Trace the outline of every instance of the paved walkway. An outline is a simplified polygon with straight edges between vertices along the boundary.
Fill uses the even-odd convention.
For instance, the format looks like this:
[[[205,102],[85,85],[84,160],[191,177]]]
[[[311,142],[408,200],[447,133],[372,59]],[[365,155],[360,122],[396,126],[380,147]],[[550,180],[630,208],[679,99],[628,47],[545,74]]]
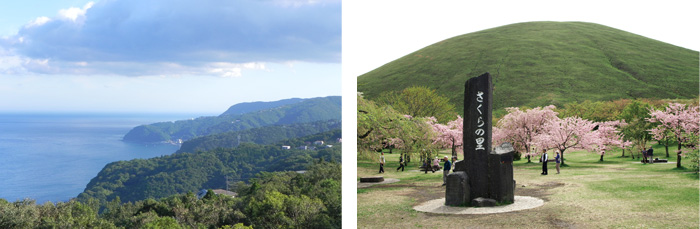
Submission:
[[[416,206],[413,209],[417,211],[444,214],[489,214],[511,212],[535,208],[543,205],[544,201],[538,198],[526,196],[514,196],[515,200],[513,204],[501,206],[489,207],[454,207],[445,205],[445,198],[428,201]]]
[[[373,185],[382,184],[394,183],[399,181],[399,179],[393,178],[385,178],[383,182],[358,182],[357,184],[357,188],[365,188],[369,187]]]

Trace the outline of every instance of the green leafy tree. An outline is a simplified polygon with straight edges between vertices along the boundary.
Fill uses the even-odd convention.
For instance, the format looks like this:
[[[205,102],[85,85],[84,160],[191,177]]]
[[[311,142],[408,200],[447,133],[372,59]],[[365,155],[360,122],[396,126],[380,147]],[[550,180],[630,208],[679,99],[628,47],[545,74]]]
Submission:
[[[383,105],[388,105],[400,113],[409,115],[413,117],[434,117],[441,123],[445,123],[453,119],[457,116],[454,105],[450,103],[449,99],[440,95],[434,90],[421,86],[409,87],[397,92],[392,91],[383,94],[376,100]]]
[[[624,108],[618,118],[629,124],[622,128],[622,132],[627,140],[632,140],[638,149],[637,152],[641,151],[641,148],[646,146],[647,141],[651,140],[651,135],[648,131],[653,125],[646,119],[650,118],[649,111],[651,104],[641,101],[635,100]],[[632,156],[634,160],[634,153],[631,153]]]

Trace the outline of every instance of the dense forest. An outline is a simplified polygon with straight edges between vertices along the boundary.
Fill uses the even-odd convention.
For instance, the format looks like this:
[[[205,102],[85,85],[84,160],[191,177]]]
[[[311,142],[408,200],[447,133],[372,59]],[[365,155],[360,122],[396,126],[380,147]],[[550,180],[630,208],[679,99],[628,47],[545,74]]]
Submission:
[[[0,198],[0,228],[341,228],[341,165],[337,163],[320,160],[313,162],[305,173],[287,172],[260,172],[247,184],[240,182],[235,186],[238,196],[234,198],[224,195],[216,195],[210,190],[201,200],[191,192],[172,195],[159,199],[150,198],[145,200],[124,203],[118,197],[101,206],[98,200],[90,198],[81,201],[73,200],[66,202],[37,204],[32,200],[23,200],[12,203]]]
[[[148,159],[138,159],[114,162],[107,165],[88,184],[84,192],[78,195],[78,200],[83,201],[94,198],[102,203],[113,200],[118,197],[124,202],[143,200],[149,198],[161,198],[176,194],[203,189],[225,188],[228,181],[245,181],[262,171],[295,171],[304,170],[316,160],[332,161],[341,162],[341,145],[330,148],[320,148],[315,150],[284,149],[279,146],[244,143],[235,148],[218,148],[210,151],[191,153],[180,153]]]
[[[283,140],[300,138],[306,136],[313,135],[308,141],[322,140],[326,142],[336,142],[336,139],[341,138],[340,133],[340,129],[342,125],[341,121],[337,120],[327,120],[308,123],[302,123],[283,125],[268,126],[238,131],[227,132],[218,134],[209,135],[192,139],[184,142],[178,152],[190,152],[205,151],[220,148],[231,148],[235,147],[240,143],[252,143],[264,145],[277,143]],[[332,130],[336,130],[335,137],[331,136],[319,136],[314,134],[326,132]],[[284,144],[295,147],[307,144],[303,141],[292,144]]]
[[[294,100],[282,100],[286,103],[270,102],[266,105],[242,105],[236,108],[237,104],[221,115],[209,117],[200,117],[195,119],[170,122],[162,122],[135,127],[124,136],[123,140],[129,142],[151,143],[155,142],[174,141],[179,139],[188,140],[197,137],[233,131],[238,131],[265,126],[304,123],[326,120],[341,120],[341,96],[330,96],[317,98]],[[283,104],[272,108],[269,106]]]

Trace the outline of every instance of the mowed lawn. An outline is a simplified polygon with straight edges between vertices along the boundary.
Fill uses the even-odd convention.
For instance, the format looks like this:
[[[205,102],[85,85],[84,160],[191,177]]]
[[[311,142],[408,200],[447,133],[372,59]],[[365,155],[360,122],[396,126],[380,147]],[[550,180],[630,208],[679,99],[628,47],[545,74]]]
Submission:
[[[357,224],[359,228],[444,228],[448,226],[456,228],[638,228],[697,228],[700,224],[699,213],[699,186],[698,175],[686,169],[676,169],[675,156],[672,152],[669,163],[643,164],[629,157],[621,158],[621,152],[609,152],[604,162],[599,162],[600,155],[583,151],[579,152],[567,152],[565,156],[568,167],[563,167],[560,174],[556,174],[554,163],[548,163],[549,175],[541,176],[541,165],[535,157],[530,164],[525,158],[514,162],[514,177],[517,183],[515,195],[537,197],[545,200],[545,204],[539,208],[507,213],[480,215],[447,215],[419,212],[411,207],[433,199],[444,198],[445,190],[442,185],[442,171],[431,173],[418,172],[418,160],[411,162],[404,172],[397,172],[399,153],[385,154],[387,163],[383,177],[401,179],[396,183],[379,185],[357,189],[357,203],[358,209]],[[379,167],[378,162],[358,159],[357,177],[377,176]],[[655,157],[666,158],[663,148],[655,148]],[[690,164],[690,160],[684,159],[683,165]]]

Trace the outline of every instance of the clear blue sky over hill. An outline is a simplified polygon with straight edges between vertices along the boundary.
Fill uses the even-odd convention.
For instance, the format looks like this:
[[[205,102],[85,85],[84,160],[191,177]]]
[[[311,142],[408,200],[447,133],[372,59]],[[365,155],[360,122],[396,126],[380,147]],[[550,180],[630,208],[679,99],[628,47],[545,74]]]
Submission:
[[[103,0],[89,1],[79,0],[43,1],[31,1],[0,2],[0,67],[0,112],[35,111],[68,112],[72,111],[133,112],[198,112],[215,113],[222,112],[235,103],[253,101],[269,101],[295,97],[306,98],[341,94],[341,2],[337,0],[305,1],[298,0],[242,1],[175,1]]]

